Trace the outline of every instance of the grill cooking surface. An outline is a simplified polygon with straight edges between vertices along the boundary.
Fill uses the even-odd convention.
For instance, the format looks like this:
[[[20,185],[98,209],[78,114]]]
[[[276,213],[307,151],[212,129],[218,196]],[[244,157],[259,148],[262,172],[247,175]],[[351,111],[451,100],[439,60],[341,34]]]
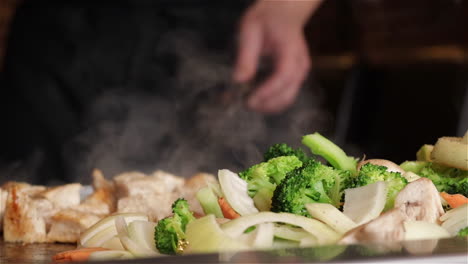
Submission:
[[[373,245],[327,246],[312,248],[296,248],[266,251],[255,251],[236,253],[202,254],[183,256],[170,256],[157,258],[143,259],[133,259],[125,261],[93,262],[88,263],[98,263],[102,264],[113,263],[119,263],[124,264],[131,263],[136,264],[159,263],[269,263],[313,263],[326,261],[332,263],[350,263],[354,262],[379,263],[395,263],[395,261],[402,263],[466,263],[466,259],[468,247],[467,240],[459,238],[454,238],[450,239],[441,239],[431,253],[421,250],[429,245],[428,241],[416,241],[404,243],[413,243],[413,249],[420,248],[419,254],[412,254],[405,250],[395,250],[395,243],[391,249],[385,249],[386,245]],[[75,244],[33,244],[25,245],[14,243],[6,243],[0,240],[0,263],[4,264],[17,263],[51,263],[51,257],[58,252],[74,249],[76,248]]]

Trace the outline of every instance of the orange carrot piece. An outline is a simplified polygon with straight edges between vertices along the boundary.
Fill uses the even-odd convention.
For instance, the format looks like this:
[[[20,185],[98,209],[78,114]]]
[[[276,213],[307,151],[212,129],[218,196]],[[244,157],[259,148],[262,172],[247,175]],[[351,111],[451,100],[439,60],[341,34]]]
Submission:
[[[468,198],[461,194],[449,194],[445,192],[442,192],[440,193],[443,199],[448,203],[451,208],[456,208],[464,204],[468,203]]]
[[[89,257],[92,252],[109,250],[109,249],[98,247],[92,247],[90,248],[81,248],[73,250],[66,251],[58,253],[52,257],[53,262],[55,263],[74,262],[87,261]]]
[[[224,217],[228,219],[235,219],[241,216],[236,212],[235,211],[223,197],[222,197],[218,199],[218,202],[220,206]]]

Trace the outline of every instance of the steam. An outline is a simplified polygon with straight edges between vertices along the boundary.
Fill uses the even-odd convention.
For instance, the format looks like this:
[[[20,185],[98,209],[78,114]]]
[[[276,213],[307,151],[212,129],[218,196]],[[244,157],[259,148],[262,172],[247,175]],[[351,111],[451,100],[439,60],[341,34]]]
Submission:
[[[230,80],[232,62],[227,54],[215,53],[204,48],[195,37],[186,32],[175,32],[166,36],[155,50],[157,54],[169,53],[176,59],[178,67],[175,74],[162,83],[163,87],[155,87],[158,93],[143,91],[137,87],[118,87],[102,94],[94,101],[88,111],[85,126],[86,130],[66,146],[64,153],[72,180],[88,181],[92,168],[100,168],[108,178],[122,171],[137,170],[145,172],[161,169],[186,177],[200,171],[216,173],[218,169],[226,168],[237,171],[261,160],[264,149],[271,144],[283,142],[298,146],[302,135],[318,130],[323,131],[329,127],[331,117],[321,108],[322,94],[319,86],[310,82],[306,86],[295,105],[285,113],[277,116],[265,116],[248,110],[240,104],[226,110],[226,106],[219,102],[223,92],[237,87]]]

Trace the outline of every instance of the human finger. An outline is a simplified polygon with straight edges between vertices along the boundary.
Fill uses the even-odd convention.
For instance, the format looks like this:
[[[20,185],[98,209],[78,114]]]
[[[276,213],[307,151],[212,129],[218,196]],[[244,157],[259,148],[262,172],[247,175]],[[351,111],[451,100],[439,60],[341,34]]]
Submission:
[[[262,47],[263,38],[262,29],[259,23],[251,16],[247,16],[242,23],[241,26],[239,35],[238,52],[233,74],[233,79],[238,82],[245,82],[251,80],[254,76],[257,70],[258,64],[259,59]]]
[[[280,112],[284,110],[294,102],[300,89],[301,83],[303,82],[299,80],[295,82],[288,84],[288,86],[283,89],[279,90],[278,93],[268,97],[260,99],[259,104],[252,106],[254,110],[265,113],[276,113]]]
[[[292,49],[279,52],[280,55],[277,60],[275,72],[262,84],[259,87],[249,99],[248,102],[249,107],[256,110],[266,107],[265,102],[281,102],[281,104],[290,104],[297,94],[297,92],[308,71],[310,66],[310,62],[307,51],[304,51],[302,45],[298,45]],[[291,96],[286,98],[282,97],[283,94]],[[293,91],[284,93],[284,89]]]

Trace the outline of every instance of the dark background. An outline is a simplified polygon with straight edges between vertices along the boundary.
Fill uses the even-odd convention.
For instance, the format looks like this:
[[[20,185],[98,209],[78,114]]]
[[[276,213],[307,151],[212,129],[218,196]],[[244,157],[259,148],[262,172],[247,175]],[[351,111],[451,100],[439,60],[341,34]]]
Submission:
[[[3,125],[0,131],[0,182],[16,179],[49,184],[74,180],[88,180],[91,168],[100,167],[108,177],[125,169],[149,171],[159,168],[186,176],[201,170],[213,172],[220,168],[240,169],[259,161],[262,150],[272,143],[285,142],[298,146],[301,135],[317,131],[333,139],[352,155],[391,159],[397,162],[415,158],[415,153],[422,144],[435,142],[438,137],[461,135],[467,128],[467,91],[468,1],[423,0],[405,1],[326,0],[308,24],[306,31],[313,62],[313,70],[298,101],[291,109],[279,115],[265,116],[240,108],[228,115],[216,103],[220,92],[233,87],[229,77],[235,54],[235,40],[238,20],[251,1],[173,1],[22,1],[8,24],[8,35],[0,82],[0,118]]]

